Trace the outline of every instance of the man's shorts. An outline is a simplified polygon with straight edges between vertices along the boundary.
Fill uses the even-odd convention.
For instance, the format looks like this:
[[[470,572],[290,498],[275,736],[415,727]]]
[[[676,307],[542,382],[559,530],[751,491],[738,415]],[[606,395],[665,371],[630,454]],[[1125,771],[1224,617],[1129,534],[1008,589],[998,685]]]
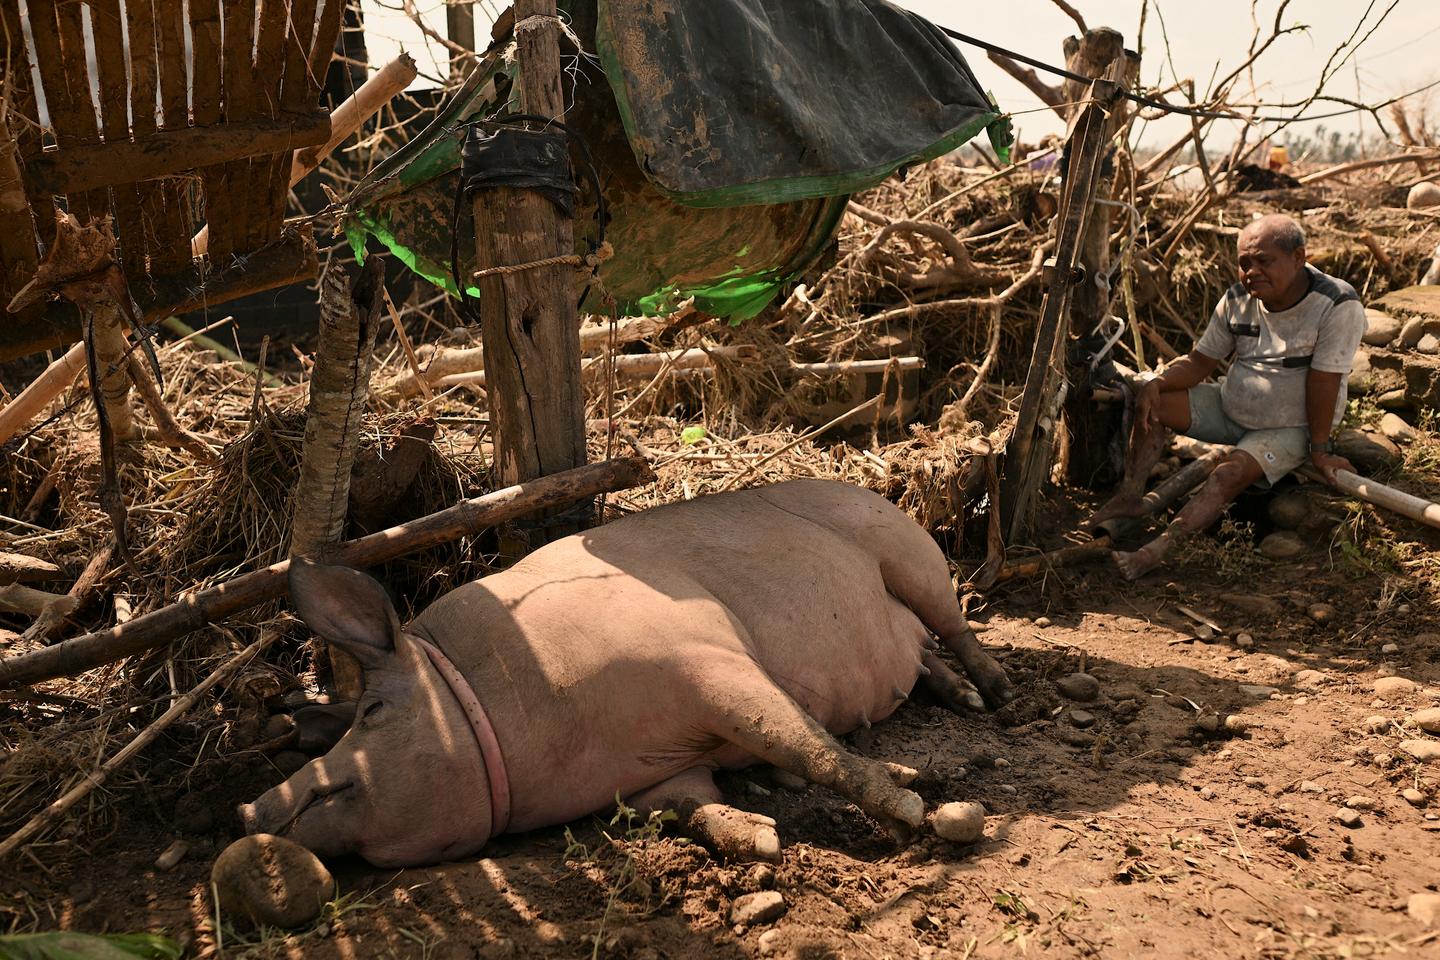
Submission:
[[[1201,441],[1232,446],[1249,454],[1263,469],[1267,486],[1272,485],[1309,459],[1309,429],[1301,426],[1263,429],[1250,429],[1237,424],[1226,415],[1222,406],[1220,385],[1216,383],[1202,383],[1188,390],[1190,426],[1185,435]]]

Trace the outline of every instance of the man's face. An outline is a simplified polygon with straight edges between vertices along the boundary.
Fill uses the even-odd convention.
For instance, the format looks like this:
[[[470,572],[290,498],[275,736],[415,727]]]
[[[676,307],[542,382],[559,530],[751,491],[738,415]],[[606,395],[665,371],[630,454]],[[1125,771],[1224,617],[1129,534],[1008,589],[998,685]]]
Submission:
[[[1280,304],[1288,298],[1304,268],[1306,251],[1303,246],[1292,252],[1286,252],[1274,241],[1273,235],[1265,231],[1248,231],[1242,234],[1239,243],[1239,264],[1241,279],[1247,291],[1269,307]]]

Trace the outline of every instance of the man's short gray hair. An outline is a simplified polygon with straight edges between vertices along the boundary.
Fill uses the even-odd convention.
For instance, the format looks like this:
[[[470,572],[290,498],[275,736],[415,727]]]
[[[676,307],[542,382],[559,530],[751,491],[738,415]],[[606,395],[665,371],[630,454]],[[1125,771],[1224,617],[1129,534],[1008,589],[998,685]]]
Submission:
[[[1292,218],[1283,214],[1271,214],[1254,221],[1245,227],[1244,232],[1258,233],[1275,244],[1284,253],[1293,253],[1306,245],[1306,236],[1300,225]]]

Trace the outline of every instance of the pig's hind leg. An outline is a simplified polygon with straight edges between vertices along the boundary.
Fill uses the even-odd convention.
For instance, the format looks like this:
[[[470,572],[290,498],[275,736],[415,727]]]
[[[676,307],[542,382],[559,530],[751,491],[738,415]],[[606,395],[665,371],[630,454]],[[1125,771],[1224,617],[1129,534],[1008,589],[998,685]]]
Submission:
[[[761,860],[779,863],[780,845],[774,819],[735,808],[724,803],[711,771],[705,767],[693,767],[626,800],[628,805],[644,813],[671,810],[677,814],[681,831],[728,860]]]
[[[897,839],[906,840],[924,819],[924,803],[917,794],[896,784],[896,780],[911,772],[850,753],[752,661],[717,660],[698,691],[702,702],[709,707],[711,731],[753,756],[814,783],[831,788],[883,824]]]

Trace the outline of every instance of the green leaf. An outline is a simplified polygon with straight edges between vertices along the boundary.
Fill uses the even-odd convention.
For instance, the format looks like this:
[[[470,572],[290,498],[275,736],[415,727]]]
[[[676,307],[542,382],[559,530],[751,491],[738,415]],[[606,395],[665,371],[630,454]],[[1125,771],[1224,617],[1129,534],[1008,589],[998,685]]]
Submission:
[[[702,426],[692,426],[684,429],[681,434],[681,440],[684,445],[694,445],[708,436],[706,429]]]
[[[141,933],[102,936],[69,932],[53,932],[49,933],[0,936],[0,960],[137,960],[178,960],[183,951],[179,944],[164,936]]]

